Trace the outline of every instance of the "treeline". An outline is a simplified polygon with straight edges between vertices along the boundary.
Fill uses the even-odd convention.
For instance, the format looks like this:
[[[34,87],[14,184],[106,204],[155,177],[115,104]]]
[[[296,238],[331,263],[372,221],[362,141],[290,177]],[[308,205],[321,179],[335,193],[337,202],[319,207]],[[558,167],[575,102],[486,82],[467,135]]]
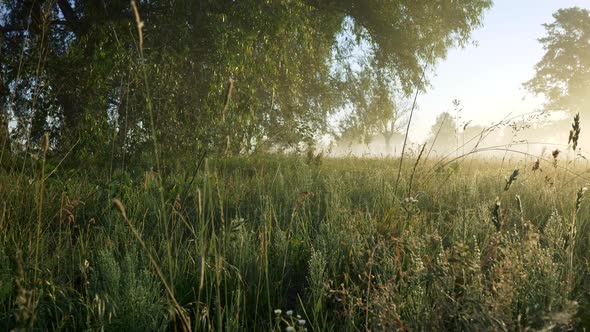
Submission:
[[[137,6],[141,22],[142,41],[131,4],[128,0],[99,1],[79,0],[5,0],[0,5],[0,107],[1,112],[0,140],[3,161],[37,151],[46,132],[50,139],[50,154],[63,157],[67,152],[69,162],[114,163],[120,166],[153,157],[155,142],[162,161],[203,151],[237,154],[310,143],[316,135],[330,132],[329,117],[346,108],[342,130],[369,130],[379,121],[387,127],[396,117],[395,99],[415,89],[425,89],[429,82],[422,78],[423,70],[444,56],[449,48],[466,44],[473,28],[480,25],[483,11],[491,6],[491,0],[430,1],[340,0],[329,1],[307,0],[216,0],[138,1]]]

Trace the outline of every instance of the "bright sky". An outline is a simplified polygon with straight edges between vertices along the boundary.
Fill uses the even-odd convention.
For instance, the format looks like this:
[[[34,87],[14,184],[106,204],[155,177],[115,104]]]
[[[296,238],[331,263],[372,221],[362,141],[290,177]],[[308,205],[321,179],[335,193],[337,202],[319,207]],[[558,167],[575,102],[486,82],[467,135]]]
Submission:
[[[590,8],[590,0],[495,0],[493,6],[485,15],[482,27],[473,32],[473,39],[479,44],[462,49],[455,49],[450,51],[446,59],[438,64],[435,71],[435,77],[431,77],[432,88],[426,93],[418,96],[418,109],[415,114],[412,123],[410,136],[413,141],[422,141],[426,138],[438,114],[444,111],[452,111],[453,107],[451,103],[452,99],[460,99],[462,106],[462,119],[473,120],[474,124],[488,125],[492,122],[500,120],[509,113],[517,114],[533,111],[542,107],[542,98],[535,98],[522,88],[522,84],[534,76],[534,65],[542,58],[544,51],[537,39],[545,35],[543,24],[553,22],[552,14],[561,8],[573,7]]]

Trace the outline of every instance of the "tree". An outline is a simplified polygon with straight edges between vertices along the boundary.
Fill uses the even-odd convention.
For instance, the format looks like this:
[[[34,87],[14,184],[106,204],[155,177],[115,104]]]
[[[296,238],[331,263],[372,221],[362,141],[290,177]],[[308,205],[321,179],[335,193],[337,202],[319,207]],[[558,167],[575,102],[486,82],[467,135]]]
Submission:
[[[566,110],[577,112],[589,113],[590,109],[590,11],[576,7],[559,10],[553,14],[554,22],[545,24],[546,36],[539,39],[545,50],[543,58],[535,65],[536,75],[523,85],[534,94],[543,94],[547,100],[545,107],[550,110]]]
[[[439,152],[447,152],[457,147],[457,126],[455,121],[452,116],[449,112],[443,112],[437,117],[435,122],[431,128],[430,134],[427,143],[433,146],[433,149]]]
[[[306,2],[328,13],[335,12],[344,14],[346,18],[352,18],[354,25],[353,30],[355,37],[363,40],[368,44],[375,59],[374,65],[388,70],[391,77],[397,78],[405,94],[416,88],[423,89],[428,86],[428,82],[422,79],[422,70],[427,66],[446,56],[447,50],[455,46],[463,46],[469,41],[472,29],[481,25],[483,11],[491,7],[492,0],[445,0],[441,1],[371,0],[306,0]]]
[[[17,124],[13,145],[34,146],[46,131],[52,132],[52,147],[64,152],[76,146],[70,157],[105,159],[122,156],[123,160],[145,155],[155,138],[161,145],[160,153],[169,156],[194,153],[198,148],[213,151],[248,152],[265,145],[295,145],[327,131],[329,117],[356,97],[343,87],[350,86],[346,59],[339,57],[348,51],[337,40],[344,38],[357,40],[368,46],[363,50],[370,58],[370,66],[398,85],[403,94],[415,87],[424,89],[429,82],[421,79],[423,67],[444,57],[448,48],[462,45],[468,40],[471,30],[480,24],[483,11],[491,5],[490,0],[428,1],[343,0],[339,1],[287,0],[252,1],[215,0],[140,1],[139,6],[145,39],[143,57],[139,59],[137,49],[137,34],[128,0],[101,1],[79,0],[7,0],[0,3],[0,32],[2,36],[0,69],[3,81],[11,93],[0,95],[9,110],[10,120]],[[375,89],[386,87],[377,79]],[[354,22],[352,29],[346,30],[346,22]],[[154,118],[155,130],[151,129],[151,114]],[[385,103],[386,99],[370,103]]]
[[[383,136],[387,155],[392,153],[392,140],[395,136],[399,136],[403,123],[402,118],[407,113],[408,105],[396,92],[400,91],[383,75],[382,71],[371,67],[366,67],[357,72],[351,72],[347,81],[351,82],[348,87],[347,93],[348,99],[348,105],[351,109],[345,121],[341,123],[337,138],[341,139],[346,137],[350,140],[360,140],[367,144],[376,136]]]

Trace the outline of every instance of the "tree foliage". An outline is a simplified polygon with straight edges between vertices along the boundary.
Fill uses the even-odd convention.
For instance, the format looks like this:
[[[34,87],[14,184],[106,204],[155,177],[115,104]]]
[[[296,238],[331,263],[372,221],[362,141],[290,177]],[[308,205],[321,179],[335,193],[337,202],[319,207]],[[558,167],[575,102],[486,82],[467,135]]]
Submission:
[[[368,118],[385,117],[387,122],[393,120],[392,88],[402,97],[414,87],[424,89],[429,83],[421,77],[424,66],[444,57],[448,48],[465,44],[472,29],[480,24],[483,11],[492,4],[489,0],[465,1],[350,1],[277,0],[255,1],[211,0],[143,1],[139,3],[144,35],[143,58],[138,57],[137,32],[129,2],[125,0],[101,1],[75,0],[8,0],[0,4],[1,60],[2,87],[0,99],[7,107],[6,117],[11,120],[12,151],[27,151],[47,132],[51,133],[53,151],[74,151],[72,155],[84,160],[119,160],[124,164],[149,152],[152,141],[157,138],[164,156],[190,155],[201,149],[230,153],[244,153],[275,146],[294,146],[328,130],[328,118],[347,105],[370,104]],[[361,50],[367,59],[370,79],[351,73],[349,53],[344,38],[366,46]],[[367,85],[360,94],[351,87],[359,83]],[[155,128],[150,127],[150,109],[154,118]]]
[[[590,11],[576,7],[559,10],[553,14],[554,22],[545,24],[546,35],[538,40],[546,50],[543,58],[535,66],[536,72],[535,76],[523,85],[531,92],[537,94],[543,94],[547,100],[546,108],[553,110],[566,110],[587,113],[590,106]]]
[[[391,1],[377,0],[307,0],[310,4],[329,12],[340,12],[354,19],[357,37],[365,37],[374,52],[378,66],[385,67],[392,71],[392,75],[399,79],[404,91],[409,92],[415,87],[424,88],[428,84],[421,79],[423,66],[445,56],[448,49],[454,46],[462,46],[468,42],[472,29],[480,25],[483,11],[491,6],[492,1],[484,0],[462,0],[424,1],[402,0]]]

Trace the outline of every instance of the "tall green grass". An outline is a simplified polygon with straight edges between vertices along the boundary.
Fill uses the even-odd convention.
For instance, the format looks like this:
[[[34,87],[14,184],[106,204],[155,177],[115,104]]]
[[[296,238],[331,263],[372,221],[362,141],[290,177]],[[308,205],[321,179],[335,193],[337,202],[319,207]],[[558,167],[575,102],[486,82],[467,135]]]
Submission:
[[[192,330],[347,330],[474,330],[579,329],[589,324],[590,258],[590,207],[578,194],[586,180],[584,174],[575,178],[564,169],[542,162],[541,170],[532,171],[533,162],[520,161],[520,172],[506,191],[506,181],[513,169],[493,159],[474,159],[437,168],[431,162],[409,163],[402,171],[398,191],[394,192],[398,162],[392,159],[329,159],[266,155],[253,157],[208,159],[197,172],[180,170],[165,173],[122,173],[106,176],[42,172],[42,168],[0,175],[0,329],[31,328],[35,329],[156,330],[188,329],[187,319]],[[114,198],[120,200],[125,214],[113,205]],[[575,172],[584,172],[583,164]]]

